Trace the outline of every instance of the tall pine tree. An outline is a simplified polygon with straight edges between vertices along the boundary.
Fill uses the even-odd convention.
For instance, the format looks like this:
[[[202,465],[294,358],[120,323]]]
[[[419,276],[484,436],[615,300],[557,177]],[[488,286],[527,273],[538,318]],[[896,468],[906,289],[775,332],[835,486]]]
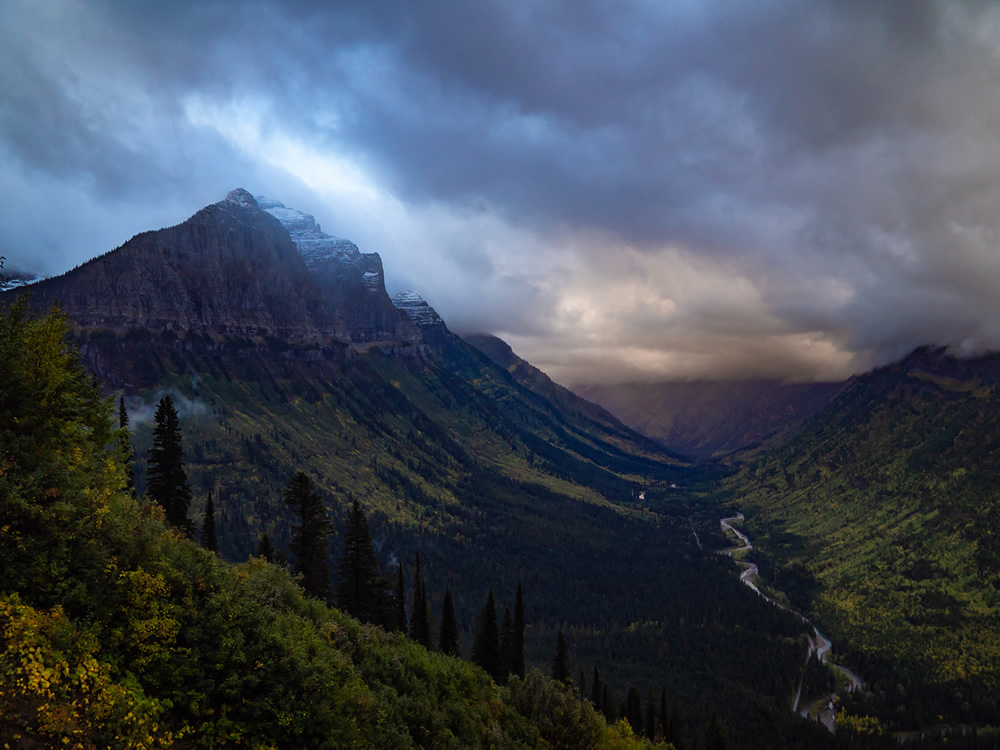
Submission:
[[[509,667],[510,673],[522,678],[525,674],[524,639],[525,631],[525,611],[521,583],[519,582],[517,589],[513,619],[513,630],[510,651],[510,663]]]
[[[333,525],[327,514],[322,498],[308,475],[300,470],[292,476],[283,493],[284,502],[299,514],[299,524],[294,525],[290,548],[295,558],[293,571],[301,576],[301,584],[306,593],[324,601],[330,600],[330,567],[328,559],[329,537],[333,530]]]
[[[394,630],[405,634],[407,630],[407,617],[405,603],[405,587],[403,567],[401,561],[398,567],[398,571],[395,601],[395,615]]]
[[[633,686],[629,688],[623,714],[636,733],[642,733],[644,725],[643,720],[641,694],[637,687]]]
[[[409,631],[409,636],[412,640],[428,649],[432,649],[432,642],[430,616],[425,586],[422,577],[419,553],[417,553],[415,564],[415,579]]]
[[[705,750],[727,750],[728,744],[725,731],[721,722],[717,714],[714,711],[705,733],[705,740],[704,744]]]
[[[501,671],[499,633],[497,625],[497,612],[492,589],[490,589],[485,603],[480,613],[473,646],[472,661],[481,667],[495,680],[499,682],[502,678]]]
[[[204,548],[214,552],[218,552],[218,547],[216,529],[215,512],[212,492],[209,491],[208,497],[204,514],[204,519],[201,532],[201,543]]]
[[[337,605],[362,621],[384,625],[387,611],[392,611],[395,618],[395,605],[387,602],[386,582],[380,577],[367,519],[358,502],[354,500],[348,515],[343,550],[338,564],[336,596]]]
[[[512,618],[509,607],[505,607],[504,613],[500,630],[500,653],[502,681],[505,685],[511,672],[511,661],[514,631]]]
[[[258,545],[254,556],[265,559],[267,562],[275,564],[285,564],[283,557],[279,560],[279,554],[277,550],[270,539],[269,535],[265,532],[258,540]]]
[[[449,587],[446,591],[442,607],[439,641],[439,650],[445,654],[459,656],[459,648],[457,626],[457,621],[452,594]]]
[[[669,735],[670,723],[667,706],[666,695],[666,691],[665,687],[661,687],[661,691],[658,715],[658,726],[660,737],[667,741]]]
[[[652,741],[656,734],[656,720],[655,699],[654,692],[652,687],[647,687],[645,705],[643,734]]]
[[[557,636],[556,647],[552,669],[552,677],[557,681],[566,684],[571,684],[569,655],[567,645],[562,631],[560,629]]]
[[[609,724],[615,722],[618,717],[615,709],[614,700],[607,683],[602,684],[601,701],[600,709]]]
[[[160,400],[154,417],[153,444],[150,454],[148,473],[148,495],[163,507],[168,522],[190,535],[192,528],[187,514],[191,500],[191,491],[188,485],[186,472],[183,465],[183,452],[177,412],[169,395],[165,395]]]
[[[134,451],[130,441],[129,426],[129,419],[123,395],[119,398],[119,428],[118,441],[120,457],[126,476],[126,489],[131,495],[135,496],[134,471]]]

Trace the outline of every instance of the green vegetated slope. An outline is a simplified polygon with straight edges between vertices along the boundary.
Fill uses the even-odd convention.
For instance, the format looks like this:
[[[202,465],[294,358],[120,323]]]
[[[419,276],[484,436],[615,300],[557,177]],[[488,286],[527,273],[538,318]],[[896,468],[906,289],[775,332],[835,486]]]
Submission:
[[[227,555],[240,559],[253,551],[256,537],[266,530],[282,540],[280,491],[291,472],[300,468],[312,472],[319,486],[348,505],[347,493],[355,495],[367,509],[396,524],[438,532],[464,520],[467,510],[457,501],[470,477],[495,471],[511,481],[539,485],[567,499],[604,505],[633,498],[641,489],[700,477],[691,466],[619,424],[600,432],[522,387],[474,349],[455,339],[435,351],[432,360],[393,356],[372,351],[362,356],[346,348],[319,349],[235,339],[214,339],[191,332],[180,337],[134,330],[122,335],[97,329],[78,334],[88,363],[115,386],[125,386],[140,449],[148,446],[151,409],[162,392],[174,393],[183,417],[187,463],[197,490],[218,492],[223,519],[220,543]]]
[[[877,681],[884,667],[897,677],[890,689],[889,708],[902,725],[964,720],[997,721],[988,711],[1000,685],[1000,501],[1000,359],[955,360],[936,350],[923,349],[903,361],[856,378],[791,442],[729,481],[730,498],[747,513],[749,528],[759,549],[769,558],[766,571],[815,615],[841,648],[848,648]]]
[[[669,488],[704,476],[621,426],[604,432],[562,415],[556,406],[525,388],[475,350],[459,343],[438,347],[433,357],[404,358],[374,351],[361,356],[348,349],[302,349],[279,343],[213,339],[190,333],[184,336],[89,331],[77,334],[90,364],[115,385],[128,384],[133,424],[141,421],[160,393],[171,392],[181,411],[187,466],[196,497],[192,515],[197,524],[209,489],[215,492],[219,547],[232,559],[246,559],[263,531],[286,550],[291,519],[280,494],[292,471],[303,469],[315,479],[339,528],[352,498],[368,512],[382,568],[391,572],[401,560],[409,567],[419,551],[433,611],[438,613],[446,586],[453,590],[463,651],[469,654],[475,618],[490,587],[501,608],[512,605],[517,584],[522,581],[528,604],[527,661],[548,671],[558,629],[568,633],[573,676],[598,668],[611,689],[612,712],[618,712],[629,687],[667,693],[680,706],[684,742],[700,742],[713,714],[719,715],[734,747],[821,747],[833,741],[823,731],[796,718],[788,708],[805,658],[804,629],[794,618],[765,606],[740,584],[730,562],[712,553],[726,542],[717,537],[718,518],[701,510],[687,490]],[[137,429],[137,481],[142,488],[148,422]],[[338,559],[340,537],[331,543],[331,560]]]
[[[63,323],[55,317],[28,322],[17,308],[0,316],[0,532],[0,645],[0,741],[16,747],[196,747],[642,747],[625,725],[611,727],[572,692],[535,673],[499,688],[484,672],[459,659],[431,653],[397,635],[364,625],[303,595],[284,570],[255,559],[240,565],[225,563],[165,526],[162,510],[130,495],[110,421],[111,411],[65,344]]]

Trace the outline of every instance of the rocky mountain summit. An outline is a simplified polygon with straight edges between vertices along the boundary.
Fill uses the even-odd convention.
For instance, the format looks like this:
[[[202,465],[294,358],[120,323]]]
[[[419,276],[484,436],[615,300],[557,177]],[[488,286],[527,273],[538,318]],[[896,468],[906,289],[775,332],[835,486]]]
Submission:
[[[112,329],[143,328],[179,331],[198,330],[227,335],[273,336],[300,343],[348,339],[348,328],[335,315],[287,232],[275,218],[260,209],[249,193],[236,189],[220,202],[205,207],[183,223],[163,230],[140,233],[120,247],[59,276],[32,285],[30,299],[41,307],[57,301],[76,325]]]
[[[440,317],[423,300],[423,312],[411,319],[414,307],[404,300],[398,308],[386,293],[381,257],[376,253],[362,253],[353,242],[324,233],[313,217],[267,197],[256,198],[244,189],[235,189],[217,203],[207,206],[175,227],[138,234],[123,245],[60,276],[33,283],[29,299],[39,308],[58,302],[74,323],[85,328],[200,331],[212,334],[279,338],[291,343],[396,342],[408,347],[425,341],[421,330],[429,316],[446,332]]]

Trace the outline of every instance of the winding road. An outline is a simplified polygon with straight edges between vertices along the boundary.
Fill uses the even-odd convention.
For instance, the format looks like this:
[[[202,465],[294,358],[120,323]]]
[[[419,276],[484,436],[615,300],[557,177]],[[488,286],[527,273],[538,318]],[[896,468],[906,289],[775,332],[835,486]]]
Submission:
[[[741,582],[767,601],[778,607],[790,611],[811,628],[810,645],[806,658],[806,665],[814,652],[822,663],[828,664],[844,675],[848,681],[848,691],[855,691],[863,685],[863,680],[852,670],[827,660],[833,644],[810,620],[800,613],[778,602],[761,591],[754,580],[758,578],[758,566],[750,562],[734,559],[737,564],[744,568],[740,575]],[[802,690],[805,674],[804,668],[791,710],[798,712],[805,717],[813,716],[827,727],[830,732],[834,732],[835,709],[834,704],[835,693],[820,698],[800,708]],[[741,542],[743,546],[721,549],[718,553],[733,557],[735,553],[753,549],[753,544],[745,534],[733,527],[732,523],[745,520],[742,512],[734,516],[720,519],[722,529],[733,533]]]

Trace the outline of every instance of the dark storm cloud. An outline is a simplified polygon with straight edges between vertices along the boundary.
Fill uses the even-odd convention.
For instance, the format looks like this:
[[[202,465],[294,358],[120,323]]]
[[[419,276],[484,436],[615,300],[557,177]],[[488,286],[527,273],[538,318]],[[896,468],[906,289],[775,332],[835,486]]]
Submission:
[[[992,3],[790,0],[676,2],[424,3],[315,2],[30,3],[25,0],[0,7],[0,188],[10,196],[0,210],[7,231],[0,252],[16,258],[30,244],[39,270],[59,270],[58,257],[81,261],[71,233],[112,246],[136,230],[177,221],[239,184],[317,214],[328,230],[370,243],[386,257],[388,277],[423,291],[457,328],[483,327],[518,339],[528,357],[571,378],[576,368],[614,377],[615,361],[649,374],[844,374],[930,341],[968,348],[1000,346],[1000,312],[997,202],[1000,197],[1000,14]],[[44,195],[70,206],[45,227]]]

